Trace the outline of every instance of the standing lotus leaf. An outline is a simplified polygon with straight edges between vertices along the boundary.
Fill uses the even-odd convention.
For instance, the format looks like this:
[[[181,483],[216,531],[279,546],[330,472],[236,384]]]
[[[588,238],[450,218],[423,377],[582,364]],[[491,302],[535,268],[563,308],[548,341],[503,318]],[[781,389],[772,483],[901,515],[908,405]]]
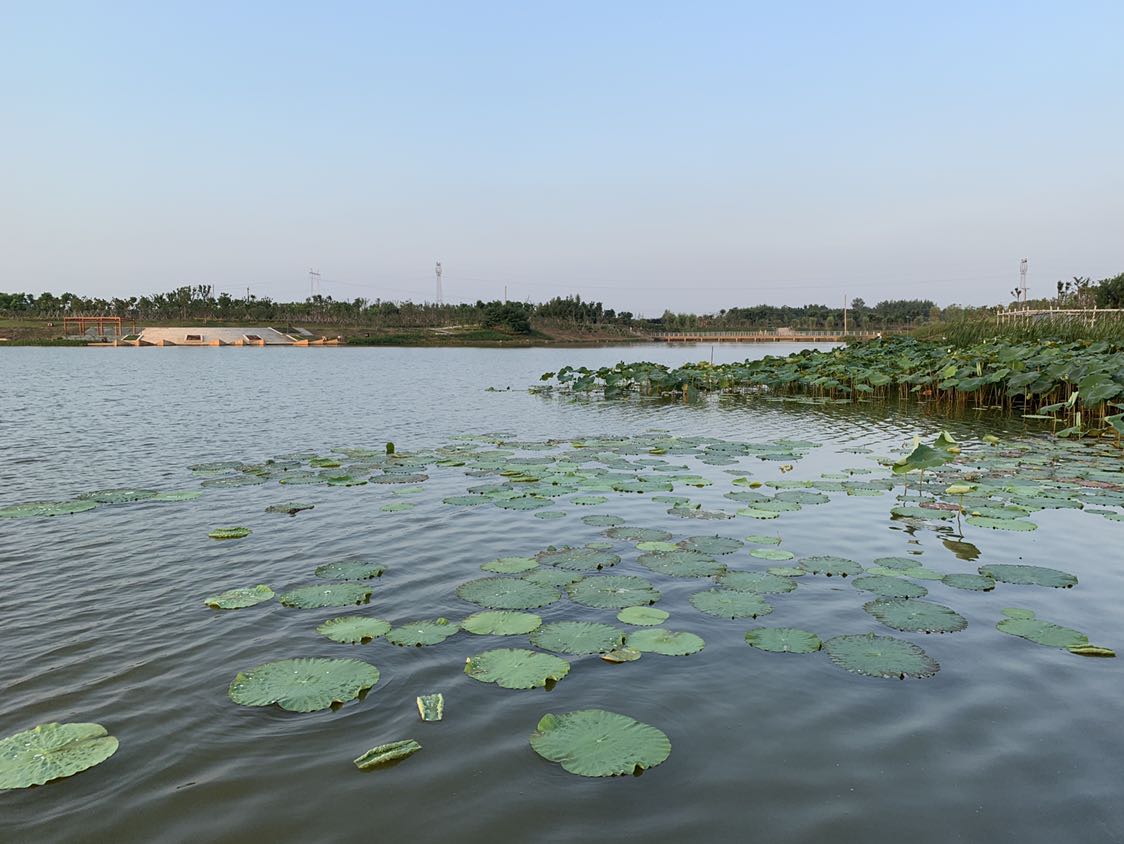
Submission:
[[[607,609],[621,609],[625,607],[652,604],[659,600],[661,594],[646,579],[636,576],[619,575],[615,576],[598,576],[585,578],[569,586],[567,590],[570,598],[575,602],[589,607]]]
[[[102,763],[118,750],[118,739],[109,735],[104,727],[95,723],[63,723],[51,722],[0,739],[0,790],[32,787],[75,774]]]
[[[371,561],[360,560],[356,561],[346,561],[321,565],[316,568],[315,576],[326,579],[339,580],[367,580],[379,577],[386,571],[383,566]]]
[[[759,594],[753,592],[737,591],[722,589],[713,589],[691,595],[689,600],[694,607],[702,612],[716,617],[732,619],[745,618],[755,618],[771,613],[773,608],[763,600]]]
[[[97,507],[97,502],[89,500],[64,500],[62,501],[36,501],[15,504],[0,508],[0,518],[18,518],[49,517],[61,515],[67,515],[91,510]]]
[[[275,593],[271,588],[263,584],[252,587],[244,587],[228,590],[220,594],[206,598],[204,602],[207,606],[217,609],[234,609],[250,607],[273,598]]]
[[[855,588],[873,593],[883,598],[920,598],[928,595],[928,589],[920,584],[916,584],[902,577],[882,575],[873,575],[867,574],[856,578],[851,582]]]
[[[407,739],[373,747],[352,762],[361,770],[368,770],[400,761],[422,749],[421,745],[413,739]]]
[[[514,689],[542,688],[565,677],[570,669],[570,663],[559,657],[526,649],[495,649],[470,657],[466,660],[465,673],[474,679],[488,683],[495,683],[503,688]]]
[[[538,647],[552,651],[576,655],[586,655],[611,651],[622,644],[624,635],[622,631],[610,625],[596,622],[570,621],[563,621],[544,625],[530,634],[530,641]]]
[[[732,553],[742,547],[743,543],[739,540],[715,535],[716,536],[702,536],[690,537],[684,540],[679,544],[685,549],[709,555],[723,555]]]
[[[995,588],[996,582],[993,578],[984,575],[965,573],[954,573],[943,576],[942,581],[948,586],[959,589],[970,591],[990,591]]]
[[[699,652],[704,648],[705,642],[701,637],[689,632],[668,630],[663,628],[649,628],[629,633],[625,642],[626,646],[641,652],[651,652],[671,656],[683,656]]]
[[[885,625],[897,630],[911,632],[939,633],[956,632],[964,629],[967,625],[967,620],[949,607],[927,601],[912,599],[877,599],[864,605],[863,609]]]
[[[822,642],[816,634],[797,628],[775,627],[759,627],[748,631],[745,635],[746,642],[752,647],[770,652],[787,653],[810,653],[820,650],[822,646]]]
[[[479,635],[525,635],[539,628],[542,623],[541,617],[535,614],[525,612],[498,610],[486,610],[474,614],[464,619],[461,623],[461,627],[468,632]]]
[[[840,576],[845,577],[863,572],[863,568],[859,563],[845,558],[827,555],[828,556],[815,556],[804,558],[799,561],[799,566],[814,574],[823,574],[827,576]]]
[[[667,620],[669,613],[663,610],[648,606],[632,606],[621,609],[616,618],[623,623],[638,626],[652,626],[660,624]]]
[[[671,551],[644,554],[637,560],[640,564],[657,573],[678,577],[707,577],[720,574],[726,570],[725,565],[706,554],[698,551],[680,549]]]
[[[559,600],[560,595],[556,588],[524,578],[504,577],[489,577],[466,582],[457,587],[457,595],[463,599],[490,609],[531,609],[545,606]]]
[[[718,578],[718,585],[725,589],[763,594],[780,594],[790,592],[796,589],[797,585],[792,578],[769,573],[753,571],[729,571]]]
[[[371,588],[355,583],[342,582],[334,584],[312,584],[295,588],[281,595],[278,600],[285,606],[295,608],[318,608],[365,604],[369,601],[372,592]]]
[[[229,697],[236,703],[248,706],[263,706],[275,704],[288,711],[307,712],[325,709],[337,703],[343,703],[354,699],[378,682],[380,674],[378,669],[368,663],[354,659],[288,659],[263,664],[237,674],[229,689]]]
[[[439,644],[459,631],[459,625],[442,618],[432,619],[406,622],[391,629],[386,635],[386,641],[399,646],[411,646],[416,647]]]
[[[1006,583],[1020,585],[1033,585],[1058,588],[1071,588],[1079,582],[1074,575],[1053,568],[1016,564],[997,564],[978,567],[979,574]]]
[[[826,641],[823,645],[833,663],[851,672],[865,676],[890,679],[925,678],[933,676],[939,669],[939,664],[925,653],[921,648],[911,643],[894,637],[867,634],[863,635],[842,635]]]
[[[564,547],[541,552],[535,556],[540,564],[554,566],[565,570],[582,572],[597,570],[620,563],[620,557],[612,552],[600,549],[587,547]]]
[[[336,642],[347,644],[365,643],[386,634],[391,628],[390,623],[384,620],[372,617],[362,616],[342,616],[325,621],[316,628],[317,632]]]
[[[647,541],[666,541],[672,539],[672,534],[664,530],[658,529],[623,526],[616,526],[605,531],[605,535],[613,539],[636,542]]]
[[[671,751],[671,742],[662,731],[624,715],[597,709],[543,715],[530,739],[531,747],[543,758],[560,764],[568,772],[582,776],[597,777],[636,774],[658,765],[667,759]]]

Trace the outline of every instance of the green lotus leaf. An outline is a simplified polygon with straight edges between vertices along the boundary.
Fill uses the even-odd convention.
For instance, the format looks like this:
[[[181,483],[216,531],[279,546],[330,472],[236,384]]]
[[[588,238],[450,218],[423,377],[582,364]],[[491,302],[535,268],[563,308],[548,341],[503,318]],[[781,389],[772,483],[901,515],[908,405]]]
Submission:
[[[756,558],[774,561],[784,561],[793,559],[796,556],[791,552],[786,550],[775,548],[757,548],[750,551],[750,555]]]
[[[275,704],[288,711],[309,712],[328,708],[354,699],[378,682],[381,673],[374,665],[355,659],[288,659],[263,664],[237,674],[229,689],[229,697],[236,703],[248,706],[263,706]]]
[[[421,483],[428,480],[428,475],[421,473],[388,473],[381,475],[376,475],[372,476],[368,479],[370,483],[379,484],[414,484]]]
[[[843,635],[824,641],[823,646],[833,663],[853,673],[877,678],[898,679],[932,677],[939,669],[939,664],[925,653],[921,648],[909,642],[892,637],[871,634],[861,635]]]
[[[305,503],[293,502],[269,505],[264,512],[294,515],[302,511],[314,509],[314,505]]]
[[[1006,618],[1031,619],[1035,618],[1035,612],[1029,610],[1018,608],[1005,608],[1000,611]]]
[[[570,669],[570,663],[559,657],[525,649],[506,648],[490,650],[470,657],[466,660],[465,673],[478,681],[495,684],[508,689],[523,689],[542,688],[565,677]]]
[[[333,584],[311,584],[295,588],[281,595],[278,599],[283,606],[306,609],[355,605],[368,603],[372,592],[371,588],[357,583],[341,582]]]
[[[840,576],[844,577],[861,573],[864,569],[858,562],[835,556],[825,555],[827,556],[815,556],[803,558],[799,561],[799,566],[814,574],[822,574],[828,576]]]
[[[206,480],[202,481],[200,485],[206,488],[217,488],[221,489],[245,487],[253,485],[261,485],[266,482],[266,478],[256,475],[244,474],[239,476],[210,478]]]
[[[220,540],[229,540],[243,538],[252,534],[251,529],[244,527],[237,526],[229,527],[217,528],[209,532],[208,536],[213,539]]]
[[[563,518],[568,514],[564,511],[546,510],[539,510],[533,513],[534,517],[541,520],[555,520]]]
[[[231,609],[246,608],[272,599],[275,594],[271,588],[264,584],[260,584],[253,587],[247,587],[235,588],[207,598],[203,601],[207,606],[217,609]]]
[[[802,568],[796,567],[789,567],[775,566],[767,568],[767,572],[777,576],[791,578],[807,576],[808,572]]]
[[[458,597],[489,609],[505,609],[522,610],[542,607],[557,601],[561,597],[557,589],[549,585],[538,583],[528,578],[500,577],[489,577],[466,582],[457,587]]]
[[[406,622],[392,628],[385,636],[386,641],[398,646],[415,647],[438,644],[457,633],[460,625],[442,618]]]
[[[881,557],[874,560],[875,565],[885,568],[903,571],[917,567],[918,563],[917,559],[912,557]]]
[[[95,723],[65,723],[51,722],[0,739],[0,790],[23,788],[40,785],[84,771],[103,762],[118,750],[118,739],[109,735],[104,727]]]
[[[1028,532],[1038,529],[1037,524],[1028,520],[1015,518],[995,518],[983,516],[970,516],[965,520],[968,525],[996,530]]]
[[[1034,618],[1011,618],[1007,617],[998,622],[997,629],[1002,632],[1029,640],[1045,646],[1063,649],[1079,648],[1089,645],[1088,637],[1079,631]]]
[[[863,609],[883,624],[897,630],[911,632],[940,633],[955,632],[964,629],[967,625],[967,620],[950,608],[943,605],[916,599],[884,599],[880,598],[865,604]]]
[[[978,567],[979,574],[1006,583],[1020,585],[1032,585],[1057,588],[1071,588],[1077,584],[1078,580],[1074,575],[1053,568],[1016,564],[995,564]]]
[[[578,496],[570,499],[570,503],[581,506],[594,506],[606,503],[608,499],[607,497],[599,495],[594,495],[590,496]]]
[[[495,505],[503,509],[516,510],[534,510],[544,508],[551,506],[551,501],[548,499],[530,495],[504,499],[498,499],[494,501]]]
[[[544,625],[530,634],[530,641],[535,645],[546,650],[577,655],[601,653],[613,650],[622,644],[624,637],[623,631],[609,625],[601,623],[577,621],[563,621]]]
[[[904,518],[925,519],[938,519],[945,520],[954,518],[956,513],[953,511],[908,505],[894,506],[890,511],[893,516]]]
[[[797,503],[803,505],[807,504],[810,505],[826,503],[830,501],[830,497],[819,492],[815,492],[804,490],[784,490],[776,493],[775,498],[784,501]]]
[[[131,503],[154,498],[158,495],[157,491],[146,489],[121,488],[100,490],[78,494],[77,499],[88,500],[103,504],[116,504]]]
[[[464,619],[461,623],[461,627],[471,633],[479,635],[525,635],[535,630],[541,626],[542,620],[540,616],[526,612],[503,610],[486,610],[474,614]]]
[[[716,617],[732,619],[745,618],[755,618],[771,613],[773,608],[763,600],[758,593],[723,589],[714,589],[690,595],[689,600],[694,607],[700,611]]]
[[[780,594],[790,592],[796,589],[796,585],[791,578],[763,572],[753,571],[730,571],[718,578],[718,585],[725,589],[763,594]]]
[[[902,474],[914,471],[921,471],[938,467],[949,461],[952,457],[942,449],[934,448],[916,441],[910,454],[893,463],[892,470],[895,474]]]
[[[782,541],[780,537],[758,534],[752,534],[744,538],[746,542],[756,545],[779,545]]]
[[[702,552],[678,549],[670,552],[644,554],[637,560],[640,564],[655,572],[676,577],[707,577],[720,574],[726,570],[725,566]]]
[[[642,653],[638,650],[626,646],[622,646],[608,652],[600,655],[602,660],[611,663],[621,663],[635,661],[642,657]]]
[[[420,717],[423,721],[432,722],[443,720],[444,706],[444,698],[442,693],[434,693],[415,697]]]
[[[168,503],[181,502],[195,500],[201,497],[203,493],[198,490],[178,490],[159,492],[149,500],[155,502]]]
[[[391,629],[390,623],[384,620],[372,617],[358,616],[342,616],[325,621],[316,628],[317,632],[336,642],[348,644],[364,643],[384,635]]]
[[[990,591],[995,588],[996,582],[993,578],[984,575],[965,573],[954,573],[943,576],[942,582],[951,587],[968,591]]]
[[[766,520],[779,518],[780,512],[751,507],[742,509],[737,511],[737,515],[744,516],[761,520]]]
[[[627,575],[585,577],[567,588],[569,597],[575,602],[592,608],[615,609],[652,604],[659,600],[661,594],[648,581],[640,577]]]
[[[410,502],[394,502],[385,504],[380,507],[380,511],[385,512],[403,512],[413,509],[416,505]]]
[[[618,526],[605,530],[605,535],[613,539],[636,542],[647,541],[664,541],[672,539],[672,534],[666,531],[658,529]]]
[[[702,638],[692,633],[653,627],[632,632],[628,634],[625,642],[626,646],[641,652],[651,652],[671,656],[685,656],[701,651],[706,644]]]
[[[422,749],[421,745],[413,739],[407,739],[377,746],[367,751],[352,762],[361,770],[368,770],[400,761]]]
[[[443,499],[443,503],[458,506],[478,506],[491,503],[490,499],[483,495],[460,495],[458,496],[450,496]]]
[[[648,606],[632,606],[621,609],[616,618],[623,623],[638,626],[652,626],[660,624],[667,620],[669,613],[663,610]]]
[[[538,584],[560,588],[582,579],[583,574],[550,567],[542,568],[540,567],[523,574],[522,578]]]
[[[716,536],[702,536],[690,537],[684,540],[680,544],[685,550],[700,552],[707,555],[723,555],[732,553],[742,547],[743,543],[739,540],[715,535]]]
[[[599,527],[612,527],[624,524],[624,519],[618,516],[605,514],[595,514],[582,517],[582,522],[588,526]]]
[[[662,731],[623,715],[598,709],[544,715],[530,739],[531,747],[543,758],[560,764],[568,772],[582,776],[597,777],[635,774],[658,765],[667,759],[671,751],[671,743]]]
[[[368,560],[357,560],[355,561],[345,561],[318,566],[315,571],[315,576],[326,579],[337,580],[367,580],[379,577],[385,572],[385,568],[381,565]]]
[[[822,642],[816,634],[797,628],[775,627],[757,627],[745,633],[745,641],[752,647],[771,652],[798,653],[810,653],[820,650],[822,646]]]
[[[664,541],[651,541],[647,542],[640,542],[636,544],[637,550],[645,552],[670,552],[680,550],[680,546],[676,543]]]
[[[615,565],[620,562],[620,557],[612,552],[588,547],[565,547],[543,551],[536,555],[536,559],[540,564],[553,566],[567,570],[580,572],[597,570]]]
[[[884,598],[921,598],[928,594],[927,588],[921,585],[913,583],[901,577],[865,574],[854,579],[851,584],[858,589],[871,592]]]
[[[509,557],[503,557],[482,565],[481,569],[492,572],[504,574],[525,572],[535,569],[539,567],[539,563],[533,559],[528,557],[511,556]]]

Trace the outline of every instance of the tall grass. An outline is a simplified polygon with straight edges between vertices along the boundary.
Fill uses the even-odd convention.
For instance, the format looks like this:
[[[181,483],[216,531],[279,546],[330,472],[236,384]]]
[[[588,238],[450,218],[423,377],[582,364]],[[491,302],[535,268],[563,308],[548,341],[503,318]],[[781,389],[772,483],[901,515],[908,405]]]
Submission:
[[[1046,342],[1101,341],[1124,345],[1124,314],[1098,314],[1094,317],[1065,315],[1001,319],[997,325],[995,317],[965,319],[949,322],[939,322],[919,327],[912,332],[913,336],[923,339],[948,343],[955,346],[969,346],[991,340],[1000,340],[1010,342]]]

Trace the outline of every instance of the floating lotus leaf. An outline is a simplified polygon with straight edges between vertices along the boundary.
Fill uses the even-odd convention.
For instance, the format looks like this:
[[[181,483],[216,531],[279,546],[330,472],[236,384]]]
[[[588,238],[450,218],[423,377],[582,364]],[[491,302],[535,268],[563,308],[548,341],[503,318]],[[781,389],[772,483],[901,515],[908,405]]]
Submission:
[[[635,774],[658,765],[667,759],[671,751],[671,743],[662,731],[623,715],[598,709],[544,715],[530,739],[531,747],[546,760],[559,763],[570,773],[584,776],[595,777]]]
[[[359,560],[357,561],[345,561],[318,566],[315,571],[315,575],[320,578],[336,580],[364,580],[373,579],[382,575],[385,570],[382,565],[369,561]]]
[[[288,659],[263,664],[237,674],[229,689],[229,697],[236,703],[248,706],[278,705],[283,709],[296,712],[309,712],[328,708],[334,704],[352,700],[377,683],[380,676],[379,670],[368,663],[354,659]]]
[[[707,577],[719,574],[725,571],[725,566],[704,553],[690,550],[676,550],[669,552],[644,554],[637,560],[640,564],[655,572],[676,577]]]
[[[756,545],[779,545],[782,541],[780,537],[758,534],[752,534],[744,538],[746,542]]]
[[[742,618],[754,618],[771,613],[773,608],[763,600],[758,593],[752,592],[721,589],[715,589],[692,594],[689,600],[694,607],[700,611],[716,617],[733,619]]]
[[[447,497],[443,499],[443,503],[458,506],[477,506],[491,503],[490,499],[483,495],[461,495]]]
[[[146,489],[118,488],[92,491],[80,494],[76,498],[84,500],[89,500],[104,504],[114,504],[131,503],[153,498],[158,495],[157,491]]]
[[[236,476],[212,478],[202,481],[200,485],[206,488],[233,488],[265,484],[266,478],[255,475],[245,474]]]
[[[646,541],[664,541],[672,539],[672,533],[659,529],[618,526],[605,530],[605,535],[613,539],[637,542]]]
[[[582,518],[582,522],[588,526],[599,527],[610,527],[623,525],[625,520],[621,517],[613,515],[602,514],[586,515]]]
[[[391,629],[386,635],[386,641],[399,646],[407,646],[416,647],[439,644],[459,631],[459,625],[442,618],[432,619],[406,622]]]
[[[966,519],[966,523],[973,526],[998,530],[1027,532],[1035,530],[1039,527],[1036,523],[1024,519],[994,518],[982,516],[971,516]]]
[[[665,541],[651,541],[647,542],[640,542],[636,544],[637,549],[644,552],[670,552],[680,550],[680,546],[676,543]]]
[[[617,619],[623,623],[638,626],[652,626],[660,624],[669,617],[669,612],[648,606],[631,606],[620,610],[617,615]]]
[[[877,599],[864,605],[863,609],[882,623],[896,630],[911,632],[939,633],[954,632],[965,629],[968,621],[949,607],[931,602],[914,599]]]
[[[375,475],[369,478],[369,483],[380,484],[416,484],[428,480],[428,475],[420,473],[416,474],[406,473],[387,473],[380,475]]]
[[[384,635],[392,629],[390,623],[384,620],[372,617],[358,616],[342,616],[325,621],[316,628],[317,632],[336,642],[348,644],[364,643]]]
[[[544,510],[540,510],[532,514],[534,517],[541,520],[554,520],[563,518],[568,514],[564,511]]]
[[[594,506],[606,503],[608,499],[607,497],[599,495],[594,495],[590,496],[578,496],[570,499],[570,503],[581,506]]]
[[[1005,608],[1000,611],[1006,618],[1031,619],[1035,618],[1035,612],[1029,610],[1018,608]]]
[[[885,568],[903,571],[917,567],[919,563],[917,559],[913,557],[881,557],[874,560],[875,564]]]
[[[625,642],[626,646],[641,652],[651,652],[671,656],[681,656],[688,655],[701,651],[706,644],[702,638],[690,632],[676,631],[653,627],[629,633]]]
[[[281,595],[278,600],[285,606],[296,608],[321,608],[363,604],[368,602],[373,590],[369,587],[354,583],[342,582],[334,584],[312,584],[295,588]]]
[[[176,491],[171,491],[159,492],[149,500],[156,502],[169,503],[195,500],[201,497],[203,493],[197,490],[180,490]]]
[[[791,578],[763,572],[753,571],[730,571],[718,577],[718,585],[723,588],[738,591],[754,592],[760,594],[780,594],[790,592],[796,589],[796,585]]]
[[[293,502],[277,504],[270,505],[265,508],[265,512],[292,515],[302,511],[314,509],[314,505],[312,504]]]
[[[208,536],[213,539],[220,540],[227,540],[243,538],[252,534],[252,531],[248,527],[229,527],[217,528],[209,532]]]
[[[204,602],[207,606],[217,609],[234,609],[250,607],[273,598],[275,594],[271,588],[264,584],[260,584],[253,587],[244,587],[228,590],[220,594],[206,598]]]
[[[1034,618],[1008,618],[1001,619],[996,628],[1002,632],[1029,640],[1045,646],[1063,649],[1081,648],[1089,645],[1087,636],[1079,631]]]
[[[519,497],[504,499],[499,499],[494,501],[495,505],[503,509],[516,510],[535,510],[551,506],[550,499],[532,496],[521,496]]]
[[[617,609],[655,603],[661,595],[648,581],[641,577],[625,575],[587,577],[569,586],[567,590],[570,598],[577,603],[594,608]]]
[[[819,492],[815,492],[803,490],[784,490],[777,493],[775,498],[784,501],[797,503],[802,505],[806,504],[810,505],[826,503],[830,501],[830,497]]]
[[[527,557],[512,556],[510,557],[503,557],[482,565],[481,569],[492,572],[505,574],[525,572],[538,568],[539,564],[534,559]]]
[[[564,547],[541,552],[535,556],[540,564],[553,566],[567,570],[580,572],[597,570],[615,565],[621,561],[619,556],[605,550],[587,547]]]
[[[527,578],[501,577],[489,577],[466,582],[457,587],[457,594],[461,598],[490,609],[531,609],[546,606],[558,600],[560,595],[556,588]]]
[[[852,585],[858,589],[871,592],[884,598],[921,598],[928,594],[928,589],[921,585],[913,583],[901,577],[865,574],[854,579]]]
[[[0,518],[20,518],[47,517],[72,514],[91,510],[97,507],[97,502],[90,500],[65,500],[61,501],[40,501],[20,503],[0,508]]]
[[[1078,580],[1074,575],[1053,568],[1016,564],[993,564],[979,567],[978,571],[980,575],[990,577],[997,581],[1019,585],[1033,585],[1058,588],[1071,588],[1077,584]]]
[[[842,635],[828,640],[822,644],[833,663],[853,673],[866,676],[891,679],[924,678],[933,676],[939,669],[939,664],[925,653],[921,648],[909,642],[892,637],[871,634],[861,635]]]
[[[941,580],[947,585],[954,588],[970,591],[992,591],[995,587],[996,581],[992,578],[984,575],[965,573],[946,574]]]
[[[717,536],[702,536],[690,537],[684,540],[679,544],[686,550],[699,552],[709,555],[723,555],[732,553],[742,547],[743,543],[738,539]]]
[[[840,576],[844,577],[861,573],[864,569],[859,563],[845,558],[827,555],[807,557],[800,560],[798,565],[814,574],[822,574],[828,576]]]
[[[514,689],[542,688],[565,677],[570,669],[570,663],[559,657],[525,649],[493,649],[466,659],[465,674],[482,682],[495,683],[503,688]]]
[[[530,634],[530,640],[534,645],[547,650],[577,655],[600,653],[611,651],[622,644],[624,635],[622,631],[610,625],[601,623],[576,621],[563,621],[544,625]]]
[[[40,785],[81,772],[99,764],[114,754],[118,748],[118,739],[109,735],[104,727],[95,723],[65,723],[51,722],[0,739],[0,790],[23,788]]]
[[[582,579],[582,573],[549,567],[541,568],[541,567],[522,574],[523,578],[532,582],[553,587],[563,587]]]
[[[489,610],[476,613],[464,619],[461,623],[461,627],[471,633],[481,635],[525,635],[535,630],[541,626],[542,620],[540,616],[530,613],[516,611],[496,610]]]
[[[377,746],[367,751],[352,762],[361,770],[368,770],[400,761],[422,749],[421,745],[414,740],[408,739]]]
[[[423,721],[429,722],[440,721],[443,719],[444,706],[444,698],[442,693],[434,693],[416,697],[416,701],[420,716]]]
[[[779,518],[780,512],[751,507],[743,509],[737,511],[737,515],[750,517],[761,520],[765,520]]]
[[[798,567],[787,567],[775,566],[767,568],[767,572],[777,576],[790,578],[806,576],[808,573],[807,571]]]
[[[614,650],[600,655],[601,659],[607,662],[614,663],[621,663],[635,661],[641,658],[642,654],[638,649],[622,646]]]
[[[244,465],[239,461],[216,461],[189,465],[188,470],[201,473],[216,472],[224,472],[239,469]]]
[[[746,642],[751,646],[765,651],[791,653],[810,653],[820,650],[822,643],[820,639],[816,634],[796,628],[776,627],[777,628],[759,627],[748,631],[745,635]]]
[[[387,512],[403,512],[413,509],[416,505],[410,502],[394,502],[385,504],[380,507],[380,511]]]
[[[901,505],[891,508],[890,512],[894,516],[903,518],[926,519],[939,519],[944,520],[954,518],[956,512],[947,510],[908,505]]]
[[[756,558],[774,561],[786,561],[794,558],[796,556],[791,552],[786,550],[775,548],[757,548],[750,551],[750,555]]]

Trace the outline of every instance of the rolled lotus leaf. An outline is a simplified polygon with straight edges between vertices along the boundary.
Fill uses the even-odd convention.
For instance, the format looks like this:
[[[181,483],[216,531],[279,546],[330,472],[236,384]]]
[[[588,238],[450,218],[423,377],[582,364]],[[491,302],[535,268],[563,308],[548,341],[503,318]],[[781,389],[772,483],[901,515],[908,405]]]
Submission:
[[[215,528],[207,534],[210,538],[218,540],[229,540],[243,538],[249,536],[253,532],[249,528],[238,526]]]
[[[443,720],[444,706],[444,699],[443,694],[439,693],[433,693],[416,697],[416,703],[421,719],[426,722],[439,721]]]
[[[362,616],[342,616],[325,621],[316,628],[317,632],[334,641],[345,644],[354,644],[365,643],[384,635],[391,629],[390,623],[384,620],[372,617]]]
[[[770,652],[785,653],[811,653],[820,650],[822,646],[822,642],[816,634],[797,628],[777,627],[773,628],[765,627],[759,627],[749,631],[745,635],[746,642],[752,647]]]
[[[377,746],[367,751],[352,762],[361,770],[368,770],[399,761],[408,757],[420,750],[422,746],[414,740],[408,739]]]
[[[311,504],[295,502],[282,503],[270,505],[265,508],[265,512],[292,515],[294,515],[302,511],[314,509],[315,505]]]
[[[372,592],[371,588],[360,584],[345,582],[330,584],[312,584],[295,588],[281,595],[278,599],[283,606],[294,608],[318,608],[365,604],[369,602]]]
[[[699,652],[704,648],[705,642],[702,638],[690,632],[669,630],[662,628],[651,628],[634,631],[628,634],[624,645],[641,652],[650,652],[670,656],[684,656]]]
[[[544,625],[530,634],[530,641],[535,645],[546,650],[576,655],[584,655],[608,652],[618,647],[623,643],[624,635],[622,631],[610,625],[596,622],[572,621],[563,621]]]
[[[566,676],[570,669],[570,663],[560,657],[526,649],[505,648],[487,651],[470,657],[466,661],[465,673],[478,681],[495,684],[508,689],[522,689],[541,688]]]
[[[287,659],[263,664],[237,674],[228,691],[229,697],[236,703],[248,706],[263,706],[275,704],[288,711],[309,712],[328,708],[334,704],[353,700],[379,681],[380,672],[374,665],[355,659]]]
[[[600,655],[602,660],[611,663],[617,664],[627,662],[635,661],[641,658],[642,654],[638,649],[622,646],[608,652]]]
[[[652,626],[661,624],[669,618],[669,613],[663,610],[649,606],[630,606],[620,610],[617,615],[617,619],[623,623],[638,626]]]
[[[385,568],[380,564],[365,560],[346,561],[321,565],[316,568],[314,576],[326,579],[355,581],[373,579],[385,573]]]
[[[597,777],[636,774],[665,762],[671,751],[671,744],[666,734],[656,728],[620,714],[597,709],[543,715],[530,739],[531,747],[543,758],[560,764],[568,772],[582,776]]]
[[[15,504],[0,508],[0,518],[20,518],[49,517],[61,515],[67,515],[92,510],[98,506],[97,501],[85,500],[64,500],[62,501],[38,501]]]
[[[554,587],[536,582],[530,578],[502,577],[489,577],[466,582],[457,587],[457,595],[463,599],[490,609],[531,609],[546,606],[560,599],[560,593]]]
[[[990,577],[994,580],[1017,585],[1032,585],[1057,588],[1071,588],[1079,582],[1074,575],[1052,568],[1029,565],[1013,564],[994,564],[979,567],[978,571],[980,575]]]
[[[736,619],[743,618],[756,618],[773,612],[772,606],[765,602],[758,593],[723,589],[713,589],[691,595],[689,599],[692,605],[701,612],[720,618]]]
[[[1071,646],[1067,648],[1070,652],[1080,656],[1110,658],[1115,658],[1116,652],[1109,648],[1087,644],[1081,645]]]
[[[235,588],[207,598],[203,601],[207,606],[217,609],[231,609],[246,608],[272,599],[275,595],[274,591],[266,585],[260,584],[253,587],[247,587]]]
[[[468,632],[479,635],[524,635],[530,633],[540,627],[542,623],[541,617],[535,614],[517,611],[493,610],[486,610],[474,614],[464,619],[461,623],[461,627]]]
[[[118,739],[109,735],[104,727],[95,723],[65,723],[51,722],[0,739],[0,790],[23,788],[40,785],[81,772],[103,762],[118,750]]]
[[[575,602],[592,608],[611,609],[621,609],[625,607],[652,604],[659,600],[660,594],[648,581],[641,577],[626,575],[602,575],[585,578],[569,586],[567,590],[569,597]]]
[[[837,636],[822,643],[833,663],[853,673],[877,678],[898,679],[932,677],[939,669],[939,664],[916,645],[894,637],[867,634]]]

